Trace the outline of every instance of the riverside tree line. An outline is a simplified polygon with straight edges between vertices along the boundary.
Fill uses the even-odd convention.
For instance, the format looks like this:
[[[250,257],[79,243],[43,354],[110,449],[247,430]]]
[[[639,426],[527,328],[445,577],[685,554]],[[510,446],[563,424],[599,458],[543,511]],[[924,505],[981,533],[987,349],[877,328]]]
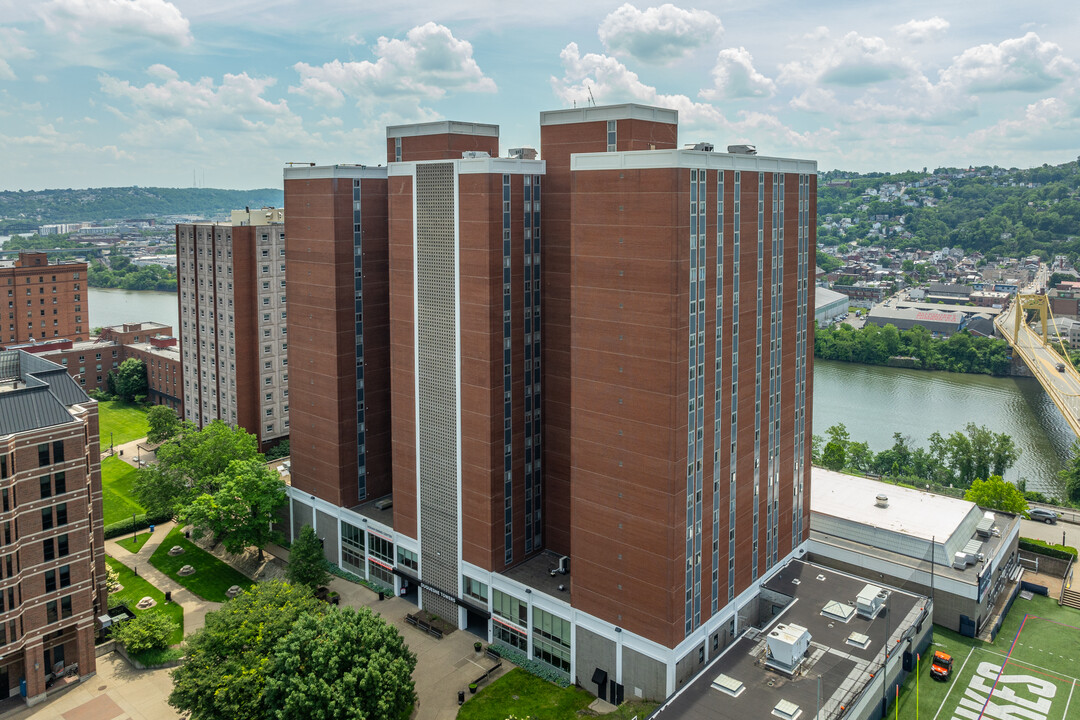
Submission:
[[[959,332],[946,339],[934,338],[926,328],[916,325],[909,330],[901,331],[891,324],[881,327],[869,323],[857,330],[844,322],[815,330],[814,353],[817,358],[875,365],[899,364],[893,358],[911,358],[904,366],[919,369],[1003,376],[1009,374],[1010,362],[1008,343],[999,339],[972,335],[966,331]]]

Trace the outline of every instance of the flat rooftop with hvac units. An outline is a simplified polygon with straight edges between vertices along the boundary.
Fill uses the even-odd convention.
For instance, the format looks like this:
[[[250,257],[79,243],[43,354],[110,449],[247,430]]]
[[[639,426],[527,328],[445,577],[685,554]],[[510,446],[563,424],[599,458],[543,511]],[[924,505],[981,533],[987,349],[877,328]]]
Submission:
[[[865,580],[802,560],[793,560],[763,585],[760,602],[761,627],[750,629],[651,716],[657,720],[710,720],[776,717],[786,720],[820,717],[860,720],[881,716],[883,694],[892,703],[896,687],[914,666],[915,653],[924,652],[932,637],[932,603],[924,596],[881,585],[869,584]]]
[[[934,597],[936,623],[974,638],[998,616],[1017,589],[1023,571],[1018,562],[1019,517],[1009,513],[982,509],[976,503],[814,467],[812,473],[811,528],[809,548],[810,560]]]

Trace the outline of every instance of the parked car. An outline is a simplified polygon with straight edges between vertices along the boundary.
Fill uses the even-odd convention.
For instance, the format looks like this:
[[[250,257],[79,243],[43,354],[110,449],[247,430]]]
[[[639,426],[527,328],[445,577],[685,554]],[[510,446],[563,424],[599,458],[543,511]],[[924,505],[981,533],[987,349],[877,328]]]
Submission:
[[[1029,513],[1030,520],[1045,522],[1047,524],[1055,524],[1059,516],[1055,511],[1042,508],[1032,508]]]
[[[936,651],[933,656],[930,673],[931,677],[938,680],[947,681],[951,674],[953,660],[951,656],[941,651]]]

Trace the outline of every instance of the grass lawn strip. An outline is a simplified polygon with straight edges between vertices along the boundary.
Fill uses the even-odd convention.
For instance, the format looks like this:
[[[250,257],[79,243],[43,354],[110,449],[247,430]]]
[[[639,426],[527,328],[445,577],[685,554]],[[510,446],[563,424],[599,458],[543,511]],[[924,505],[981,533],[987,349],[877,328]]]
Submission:
[[[107,565],[117,572],[123,589],[117,593],[110,594],[110,598],[117,598],[125,603],[137,616],[149,612],[162,612],[175,620],[178,626],[169,639],[169,644],[179,644],[183,638],[183,609],[179,604],[175,603],[164,604],[164,594],[145,579],[137,575],[128,567],[112,557],[106,556]],[[157,605],[147,610],[138,610],[135,605],[145,596],[152,597],[157,601]]]
[[[533,717],[549,720],[579,720],[582,713],[595,698],[587,692],[572,686],[564,689],[519,669],[515,668],[480,690],[461,707],[457,716],[458,720],[502,720],[511,715],[523,719]],[[602,716],[614,720],[629,720],[634,717],[645,718],[658,706],[650,703],[626,702],[611,714]]]
[[[142,530],[138,532],[135,542],[131,537],[127,537],[115,540],[117,544],[134,554],[138,552],[149,539],[153,535],[147,530]]]
[[[103,451],[110,447],[110,431],[112,434],[111,441],[115,446],[138,439],[146,436],[148,429],[145,409],[116,400],[98,403],[100,445]]]
[[[145,512],[143,507],[132,498],[132,487],[139,471],[126,463],[118,457],[114,456],[105,459],[101,464],[104,524],[106,525],[128,519],[134,514],[141,514]]]
[[[181,585],[205,600],[223,602],[228,599],[225,593],[231,586],[236,585],[246,589],[254,584],[252,580],[185,538],[178,526],[168,534],[151,556],[149,563]],[[180,576],[178,571],[185,565],[191,565],[197,572],[187,576]],[[167,553],[175,544],[183,548],[185,552],[176,556],[171,556]]]

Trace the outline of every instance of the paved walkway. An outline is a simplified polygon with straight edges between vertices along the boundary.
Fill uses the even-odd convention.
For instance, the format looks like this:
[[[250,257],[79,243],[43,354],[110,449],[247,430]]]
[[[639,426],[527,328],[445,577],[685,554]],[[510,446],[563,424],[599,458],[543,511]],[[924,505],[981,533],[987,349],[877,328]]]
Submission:
[[[105,549],[107,554],[127,566],[162,591],[171,591],[173,602],[180,604],[184,611],[184,633],[188,634],[202,627],[206,613],[220,607],[221,603],[206,601],[186,589],[150,564],[150,558],[174,526],[173,521],[156,526],[153,536],[140,548],[139,553],[132,553],[112,539],[105,541]],[[144,530],[139,533],[149,532]]]
[[[459,708],[456,695],[462,690],[469,699],[468,685],[495,664],[483,653],[474,652],[473,643],[479,638],[461,629],[438,640],[405,622],[406,614],[416,612],[416,606],[403,599],[391,596],[380,601],[378,594],[367,588],[335,577],[328,586],[340,594],[342,606],[367,607],[397,628],[418,659],[414,677],[418,701],[412,720],[455,720]],[[160,720],[182,717],[166,702],[172,687],[169,670],[135,670],[115,652],[97,658],[98,674],[59,696],[33,708],[26,708],[5,716],[3,720],[50,720]],[[149,558],[175,524],[171,522],[157,526],[153,535],[136,554],[131,553],[113,540],[106,540],[106,552],[164,591],[171,590],[173,600],[184,608],[185,634],[202,627],[206,612],[218,608],[221,604],[202,600],[150,565]],[[254,551],[232,557],[217,547],[211,552],[243,572],[263,579],[281,574],[289,552],[278,546],[270,546],[262,563]],[[488,682],[512,668],[506,661]]]
[[[156,462],[156,446],[150,444],[144,437],[129,442],[115,445],[112,453],[107,445],[101,447],[101,459],[103,460],[115,453],[120,456],[123,461],[134,467],[144,466]]]

